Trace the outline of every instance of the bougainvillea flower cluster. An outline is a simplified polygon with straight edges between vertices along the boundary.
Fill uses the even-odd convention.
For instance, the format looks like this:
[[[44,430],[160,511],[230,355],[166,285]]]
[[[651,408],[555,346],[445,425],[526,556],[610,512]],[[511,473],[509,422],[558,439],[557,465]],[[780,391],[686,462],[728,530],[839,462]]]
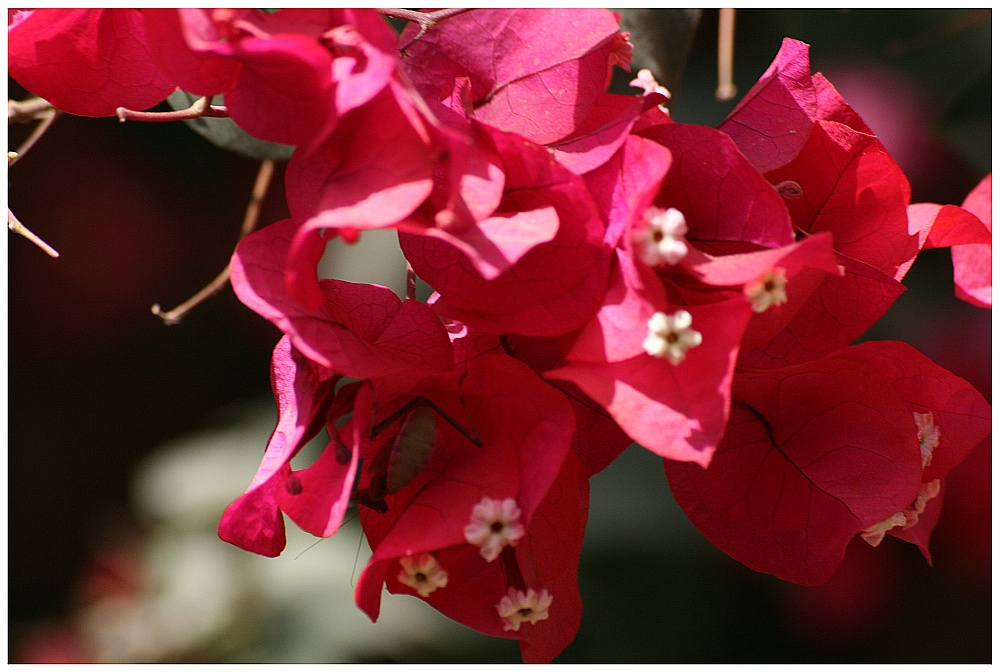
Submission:
[[[807,585],[829,579],[855,536],[877,546],[888,533],[912,543],[930,560],[929,539],[941,510],[947,475],[991,430],[990,407],[976,389],[903,342],[857,342],[904,290],[901,281],[923,248],[952,247],[957,295],[977,306],[991,307],[991,176],[960,205],[911,204],[909,183],[879,140],[823,76],[811,72],[806,44],[787,39],[770,67],[718,128],[674,122],[663,106],[667,96],[646,70],[635,77],[636,95],[607,93],[613,67],[630,67],[631,46],[613,13],[603,10],[469,10],[422,31],[411,25],[398,37],[376,10],[111,9],[9,13],[10,71],[24,86],[69,113],[97,116],[154,105],[178,87],[201,96],[223,95],[231,119],[258,138],[295,145],[285,183],[291,217],[247,235],[232,257],[231,280],[239,299],[284,332],[274,351],[271,376],[279,417],[257,475],[221,517],[220,537],[252,552],[275,557],[285,546],[284,517],[320,538],[334,534],[355,505],[373,554],[357,582],[356,604],[375,620],[383,591],[410,594],[481,633],[519,639],[525,661],[551,661],[574,639],[582,614],[576,573],[588,511],[588,480],[634,442],[660,456],[676,500],[700,531],[720,549],[754,569]],[[382,287],[317,277],[317,266],[331,237],[352,241],[369,229],[395,229],[411,270],[435,290],[426,304]],[[313,464],[293,469],[292,457],[324,430],[328,445]]]

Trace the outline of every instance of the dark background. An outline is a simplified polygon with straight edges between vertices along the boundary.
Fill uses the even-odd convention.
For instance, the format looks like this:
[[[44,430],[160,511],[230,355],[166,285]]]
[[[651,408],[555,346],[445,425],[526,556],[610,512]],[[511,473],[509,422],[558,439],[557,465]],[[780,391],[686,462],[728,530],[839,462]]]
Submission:
[[[269,399],[268,365],[278,331],[238,302],[228,287],[171,328],[150,313],[153,302],[172,308],[206,284],[229,261],[257,163],[215,148],[181,124],[146,124],[64,116],[9,174],[9,204],[20,220],[61,252],[55,261],[17,235],[8,237],[8,492],[9,626],[11,661],[32,658],[24,649],[25,635],[68,618],[78,606],[80,573],[117,537],[138,527],[128,492],[133,470],[142,458],[164,443],[207,425],[232,403]],[[890,537],[877,549],[853,542],[840,572],[826,585],[807,589],[754,573],[716,550],[687,525],[678,540],[647,533],[629,545],[588,540],[580,571],[585,621],[561,662],[991,662],[991,463],[989,440],[949,477],[944,515],[932,542],[935,566],[930,569],[915,548]],[[991,167],[991,11],[987,10],[834,11],[744,10],[737,11],[735,75],[740,97],[768,67],[785,35],[811,43],[813,71],[822,71],[886,144],[911,181],[914,202],[959,203]],[[906,280],[908,290],[868,337],[903,339],[975,385],[991,400],[991,313],[954,300],[948,251],[923,253]],[[633,521],[675,510],[659,462],[635,447],[593,483],[596,492],[628,482],[630,497],[595,500],[592,525]],[[678,121],[716,125],[736,103],[714,101],[717,11],[702,11],[682,79],[672,82],[672,114]],[[484,662],[518,660],[516,644],[485,638],[474,652],[437,652],[436,657]],[[279,171],[265,205],[262,225],[285,217]],[[11,128],[9,149],[17,147],[24,130]],[[26,95],[11,81],[9,98]]]

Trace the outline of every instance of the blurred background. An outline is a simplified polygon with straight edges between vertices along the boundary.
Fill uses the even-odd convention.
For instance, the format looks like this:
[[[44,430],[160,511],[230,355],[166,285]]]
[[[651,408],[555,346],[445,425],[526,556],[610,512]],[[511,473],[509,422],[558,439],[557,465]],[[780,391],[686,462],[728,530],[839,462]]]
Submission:
[[[259,164],[214,147],[183,124],[149,124],[63,117],[8,175],[8,203],[19,219],[62,253],[55,261],[18,236],[8,236],[8,591],[10,662],[432,662],[518,662],[517,642],[487,638],[449,621],[414,598],[387,595],[376,625],[353,607],[352,586],[367,557],[356,520],[320,544],[291,528],[286,552],[277,560],[254,557],[216,539],[215,526],[224,507],[247,488],[276,417],[268,380],[270,353],[280,333],[237,301],[228,287],[169,328],[149,312],[154,302],[170,309],[197,291],[227,264]],[[580,633],[557,662],[820,663],[991,662],[991,454],[988,440],[950,475],[944,512],[931,544],[935,567],[928,567],[916,548],[890,537],[877,549],[853,542],[837,575],[821,587],[804,588],[755,573],[716,550],[689,524],[672,500],[659,459],[634,446],[592,482],[592,510],[579,574],[585,609]],[[671,112],[677,121],[717,125],[766,69],[786,35],[811,44],[813,70],[823,72],[884,142],[911,181],[914,202],[959,203],[992,167],[991,10],[739,10],[736,15],[735,100],[715,101],[718,11],[659,10],[630,18],[659,41],[657,50],[636,49],[672,91]],[[904,340],[979,388],[991,400],[991,313],[954,299],[949,252],[938,250],[922,254],[906,279],[908,290],[867,337]],[[402,288],[403,269],[391,235],[365,234],[362,247],[328,255],[332,276]],[[278,170],[260,221],[264,225],[286,216]],[[9,150],[18,146],[26,129],[10,128]],[[9,98],[27,95],[11,81]]]

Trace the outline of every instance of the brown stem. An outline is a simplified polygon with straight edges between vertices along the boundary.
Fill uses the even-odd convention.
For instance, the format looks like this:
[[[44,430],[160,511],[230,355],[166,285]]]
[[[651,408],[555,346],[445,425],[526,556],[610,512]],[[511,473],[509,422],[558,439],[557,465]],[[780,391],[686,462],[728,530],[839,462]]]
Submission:
[[[407,299],[416,300],[416,295],[417,277],[415,272],[410,263],[407,260],[406,269],[406,295]]]
[[[266,195],[272,179],[275,167],[275,160],[264,160],[261,165],[255,181],[240,230],[239,237],[240,241],[254,229],[258,221],[263,201]],[[151,307],[151,312],[161,318],[166,325],[173,325],[178,323],[189,311],[224,287],[229,280],[230,266],[229,264],[207,285],[186,301],[169,311],[163,311],[158,303]]]
[[[42,119],[29,136],[14,153],[15,156],[9,157],[8,166],[12,165],[21,159],[38,141],[49,129],[61,113],[58,109],[50,108],[46,111],[41,113],[36,117]]]
[[[189,108],[167,112],[148,112],[136,111],[121,107],[117,108],[116,114],[121,123],[129,120],[149,122],[169,122],[189,120],[201,117],[220,117],[224,118],[229,116],[227,108],[223,106],[210,105],[207,97],[198,98]]]
[[[258,221],[263,201],[266,195],[274,173],[276,162],[269,159],[262,162],[254,184],[239,234],[241,239],[254,230]]]
[[[55,110],[51,103],[39,97],[35,97],[22,101],[8,100],[8,125],[15,123],[25,123],[31,121],[35,121],[43,118],[49,113]]]
[[[718,101],[725,101],[733,99],[737,95],[737,90],[733,80],[733,58],[734,46],[735,8],[721,8],[719,18],[718,45],[718,86],[715,94]]]
[[[396,8],[379,8],[378,12],[386,16],[416,23],[420,26],[419,32],[411,41],[401,48],[400,52],[404,54],[408,48],[423,36],[426,32],[440,21],[465,12],[469,8],[448,8],[427,12]]]
[[[8,226],[9,230],[22,235],[48,254],[51,258],[57,258],[60,256],[58,252],[48,244],[24,226],[8,208]]]

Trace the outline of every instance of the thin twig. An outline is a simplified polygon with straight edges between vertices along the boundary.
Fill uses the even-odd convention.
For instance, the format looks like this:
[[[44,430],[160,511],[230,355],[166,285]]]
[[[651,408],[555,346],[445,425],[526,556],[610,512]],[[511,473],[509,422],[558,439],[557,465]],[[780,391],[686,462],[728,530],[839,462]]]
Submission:
[[[40,113],[41,124],[40,122],[28,137],[15,152],[15,156],[9,159],[8,166],[12,165],[21,159],[38,141],[49,129],[61,113],[58,109],[51,108],[46,112]]]
[[[224,287],[229,280],[231,266],[227,264],[225,268],[206,286],[186,301],[169,311],[163,311],[159,304],[154,304],[151,309],[152,313],[162,319],[166,325],[173,325],[178,323],[189,311]],[[240,240],[254,230],[258,221],[262,204],[270,185],[275,167],[275,160],[265,160],[261,164],[247,207],[239,235]]]
[[[204,117],[224,118],[229,117],[227,108],[223,106],[210,105],[208,97],[200,97],[188,108],[166,112],[145,112],[132,110],[122,107],[117,108],[116,114],[121,123],[129,120],[149,122],[168,122],[181,121]]]
[[[718,101],[725,101],[733,99],[737,95],[737,90],[733,80],[733,58],[734,46],[735,8],[721,8],[719,18],[718,47],[718,86],[715,94]]]
[[[406,298],[409,299],[415,300],[416,298],[417,276],[409,261],[406,262]]]
[[[378,12],[386,16],[404,20],[418,24],[420,29],[417,35],[407,44],[400,49],[401,53],[405,54],[406,50],[422,37],[426,32],[440,21],[465,12],[469,8],[448,8],[427,12],[396,8],[379,8]]]
[[[24,123],[41,119],[55,109],[47,100],[39,97],[34,97],[22,101],[8,100],[8,125],[15,123]]]
[[[8,208],[8,226],[9,230],[22,235],[48,254],[51,258],[57,258],[60,256],[58,252],[48,244],[24,226]]]
[[[276,161],[269,159],[262,162],[252,190],[239,235],[241,239],[247,235],[255,229],[263,202],[269,188],[274,173]]]

